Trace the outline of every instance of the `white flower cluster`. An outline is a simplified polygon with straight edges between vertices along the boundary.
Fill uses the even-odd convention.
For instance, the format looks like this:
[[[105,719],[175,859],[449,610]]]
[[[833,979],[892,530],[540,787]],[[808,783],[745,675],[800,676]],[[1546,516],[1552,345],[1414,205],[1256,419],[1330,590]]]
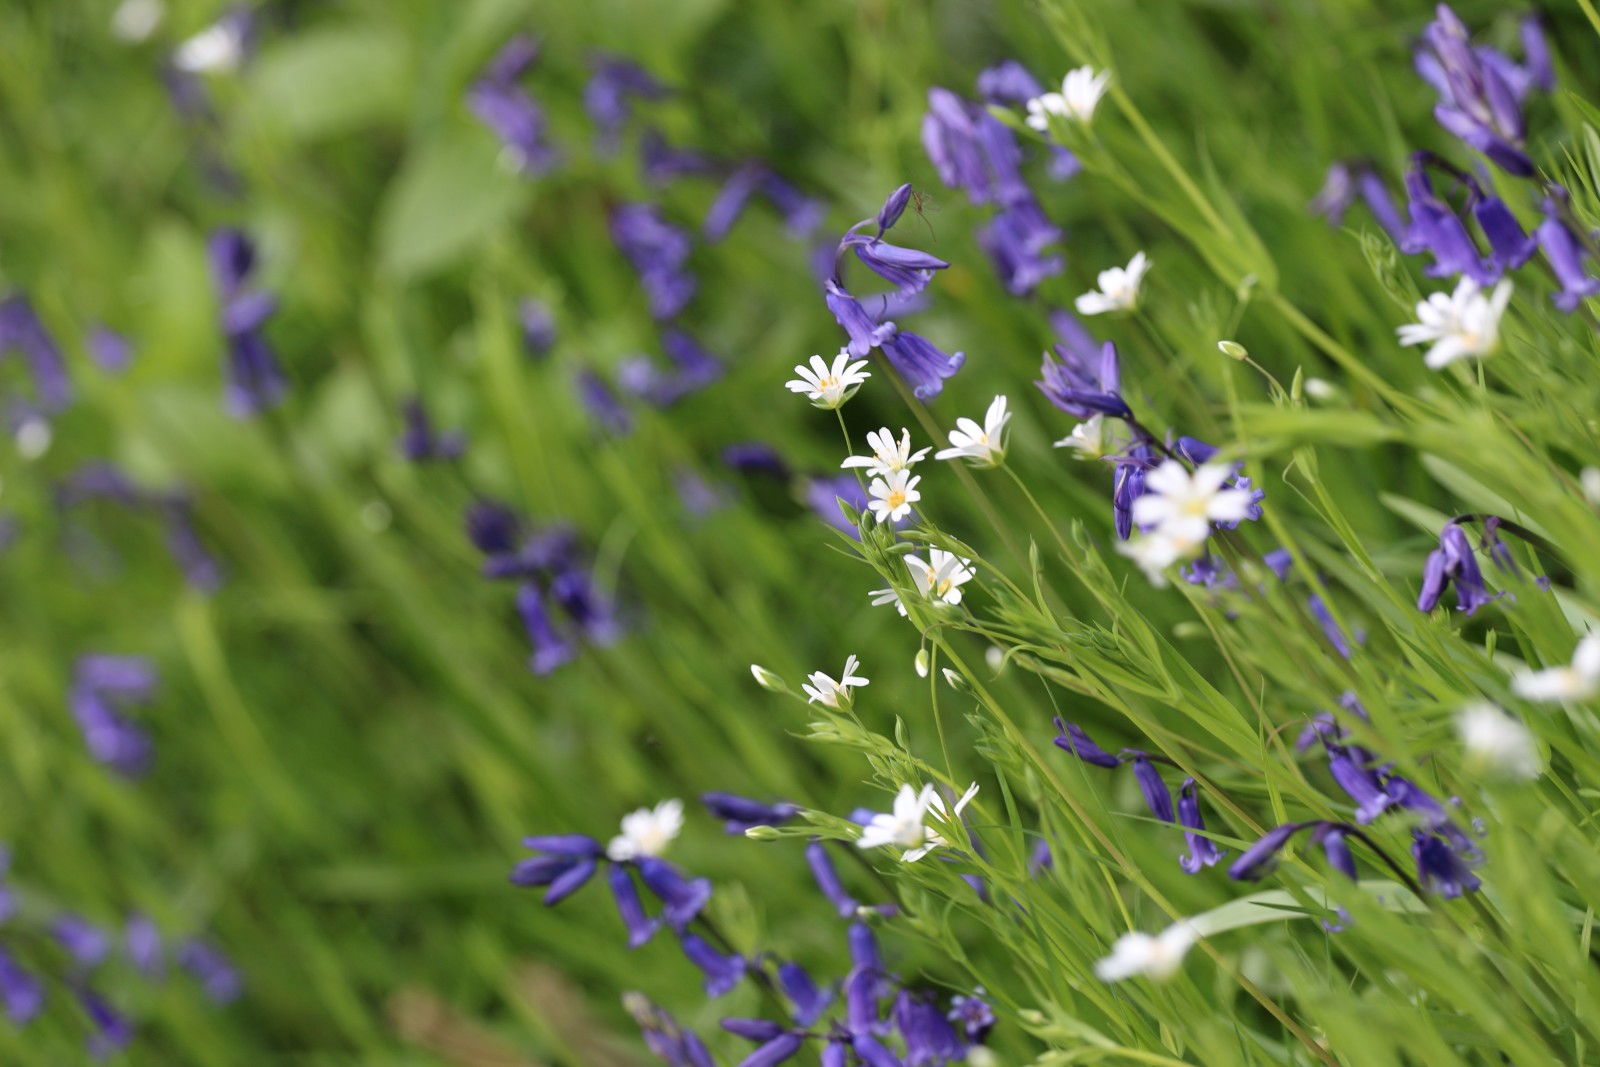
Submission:
[[[1225,464],[1202,464],[1191,474],[1180,461],[1171,458],[1145,476],[1145,493],[1133,501],[1131,514],[1134,523],[1145,533],[1139,538],[1118,544],[1118,551],[1136,561],[1156,586],[1166,585],[1165,570],[1178,561],[1198,555],[1215,522],[1243,522],[1251,509],[1252,495],[1248,490],[1224,487],[1234,471]]]

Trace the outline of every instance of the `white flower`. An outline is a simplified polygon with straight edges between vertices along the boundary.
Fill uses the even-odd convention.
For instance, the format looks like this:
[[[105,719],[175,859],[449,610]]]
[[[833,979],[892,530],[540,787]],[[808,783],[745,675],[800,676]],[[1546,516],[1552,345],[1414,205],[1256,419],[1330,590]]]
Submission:
[[[840,680],[835,681],[823,672],[814,672],[808,677],[809,684],[802,683],[801,689],[808,695],[808,703],[817,702],[834,709],[850,706],[852,699],[849,689],[869,684],[869,680],[854,674],[859,667],[858,658],[852,654],[847,657]]]
[[[173,54],[172,64],[180,70],[194,73],[205,72],[230,72],[237,69],[243,57],[244,45],[242,20],[226,18],[201,31],[180,44]]]
[[[1027,124],[1038,131],[1048,130],[1050,117],[1055,116],[1087,124],[1091,121],[1099,103],[1108,88],[1111,77],[1110,71],[1096,72],[1090,65],[1071,70],[1064,78],[1061,93],[1049,92],[1027,102]]]
[[[925,448],[912,452],[909,430],[903,428],[901,440],[897,443],[888,427],[867,433],[867,439],[874,451],[873,456],[851,456],[842,461],[841,468],[867,467],[869,476],[886,477],[909,468],[924,458],[931,449]]]
[[[53,439],[53,432],[50,424],[46,419],[31,415],[16,428],[14,438],[18,452],[24,460],[36,460],[49,450]]]
[[[871,607],[881,606],[892,602],[897,608],[899,614],[905,618],[908,614],[907,609],[896,591],[892,587],[869,591]]]
[[[1137,306],[1142,279],[1152,265],[1141,250],[1133,256],[1126,268],[1114,267],[1100,272],[1097,279],[1099,290],[1086,293],[1076,298],[1075,305],[1080,314],[1093,315],[1116,311],[1132,310]]]
[[[971,560],[961,559],[954,554],[936,548],[930,550],[927,563],[915,555],[907,554],[905,561],[914,581],[928,599],[951,605],[959,604],[962,599],[961,585],[970,580],[975,573],[970,569]]]
[[[1502,280],[1488,297],[1481,294],[1477,283],[1464,276],[1452,294],[1436,293],[1416,305],[1418,323],[1400,326],[1397,331],[1401,345],[1432,344],[1424,359],[1426,366],[1436,370],[1462,358],[1482,358],[1495,353],[1499,343],[1499,322],[1511,296],[1512,286],[1510,280]]]
[[[669,844],[679,833],[683,824],[683,806],[681,800],[671,799],[660,803],[654,808],[640,808],[621,819],[621,833],[613,838],[607,846],[607,857],[616,862],[623,862],[643,857],[659,857]]]
[[[926,825],[930,815],[938,822],[948,822],[957,819],[978,790],[978,783],[973,783],[947,815],[944,801],[933,784],[925,784],[920,791],[908,784],[902,785],[895,797],[892,814],[877,813],[863,829],[856,843],[863,849],[894,845],[905,850],[900,857],[903,862],[916,862],[935,848],[947,845],[947,841],[934,829]]]
[[[1121,435],[1117,433],[1115,423],[1108,428],[1104,414],[1098,414],[1074,427],[1070,435],[1054,443],[1055,448],[1072,448],[1079,459],[1096,459],[1120,450],[1125,442]]]
[[[814,406],[823,409],[836,409],[853,396],[863,382],[872,375],[862,368],[867,366],[867,360],[852,361],[848,349],[842,349],[829,366],[820,355],[810,356],[810,368],[799,364],[793,369],[799,377],[786,383],[788,390],[797,393],[805,393]]]
[[[1480,702],[1463,707],[1456,716],[1457,733],[1473,762],[1505,778],[1530,780],[1539,776],[1543,763],[1534,736],[1525,724],[1492,704]]]
[[[1115,982],[1142,975],[1162,982],[1176,975],[1186,954],[1198,939],[1198,932],[1188,922],[1180,920],[1155,936],[1135,931],[1123,935],[1113,944],[1111,954],[1095,963],[1096,975],[1105,982]]]
[[[942,461],[963,458],[974,460],[974,466],[987,467],[997,466],[1003,461],[1005,452],[1005,428],[1011,416],[1007,409],[1006,396],[996,396],[987,410],[984,423],[981,427],[973,420],[963,417],[958,419],[956,430],[951,431],[949,438],[952,446],[936,453],[935,458]]]
[[[1197,555],[1203,540],[1190,540],[1159,529],[1132,540],[1118,542],[1116,548],[1119,553],[1131,559],[1140,566],[1152,584],[1160,589],[1168,584],[1164,571],[1176,562]]]
[[[1222,487],[1233,474],[1231,467],[1221,464],[1203,464],[1191,475],[1180,461],[1169,459],[1145,477],[1146,493],[1132,502],[1131,519],[1142,528],[1154,526],[1159,532],[1181,543],[1199,542],[1205,539],[1213,522],[1239,522],[1247,518],[1253,496],[1248,490]]]
[[[1600,469],[1592,466],[1585,466],[1580,473],[1580,484],[1585,498],[1591,505],[1600,506]]]
[[[164,6],[161,0],[123,0],[114,13],[111,24],[114,35],[124,42],[137,43],[148,39],[164,17]]]
[[[1511,679],[1511,687],[1516,694],[1526,699],[1544,702],[1579,701],[1588,700],[1600,692],[1600,634],[1589,634],[1578,643],[1570,666],[1557,667],[1536,671],[1521,671]]]
[[[921,493],[915,488],[921,476],[912,476],[909,471],[903,469],[884,478],[874,478],[867,488],[872,498],[867,505],[877,520],[881,523],[898,521],[910,513],[912,505],[921,499]]]

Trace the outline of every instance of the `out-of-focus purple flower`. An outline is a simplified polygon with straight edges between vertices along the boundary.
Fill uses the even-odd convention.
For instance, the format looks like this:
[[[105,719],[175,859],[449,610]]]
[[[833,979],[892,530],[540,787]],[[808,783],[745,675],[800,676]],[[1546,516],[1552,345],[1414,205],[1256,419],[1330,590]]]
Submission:
[[[193,505],[182,496],[165,499],[161,505],[166,544],[169,553],[182,572],[189,586],[203,593],[213,593],[221,586],[223,579],[222,566],[206,547],[195,524]]]
[[[20,1026],[34,1018],[43,1008],[45,997],[44,986],[27,971],[21,967],[4,947],[0,945],[0,1001],[3,1001],[6,1014],[12,1023]]]
[[[119,374],[126,370],[131,363],[133,354],[132,344],[127,338],[103,325],[98,325],[90,332],[86,345],[89,355],[96,365],[108,373]]]
[[[1121,765],[1121,759],[1107,752],[1091,740],[1081,728],[1056,716],[1054,722],[1060,734],[1053,740],[1057,746],[1073,754],[1083,761],[1102,768],[1113,769]]]
[[[1180,864],[1187,873],[1194,874],[1217,863],[1224,854],[1208,837],[1203,836],[1204,824],[1200,808],[1195,780],[1191,777],[1185,779],[1180,788],[1177,810],[1179,823],[1184,827],[1189,854],[1180,858]]]
[[[721,953],[696,934],[686,932],[680,935],[680,943],[686,957],[703,972],[705,994],[715,999],[731,991],[744,977],[747,965],[746,961],[741,955]]]
[[[1130,539],[1133,527],[1132,510],[1134,502],[1147,493],[1146,481],[1147,473],[1156,466],[1155,451],[1148,443],[1142,442],[1130,446],[1125,456],[1116,459],[1113,474],[1112,508],[1115,532],[1121,540]]]
[[[692,1032],[682,1029],[672,1016],[639,993],[631,992],[622,995],[623,1006],[639,1026],[647,1048],[671,1067],[717,1067],[704,1043]]]
[[[149,704],[157,681],[153,666],[141,657],[83,656],[75,664],[73,681],[68,694],[69,708],[82,733],[92,758],[125,777],[136,778],[148,772],[153,756],[152,744],[146,730],[122,714],[121,708]]]
[[[997,1022],[992,1006],[981,996],[981,989],[969,995],[957,995],[952,997],[947,1018],[961,1029],[968,1044],[982,1044]]]
[[[714,514],[727,505],[729,498],[724,484],[711,482],[693,468],[685,466],[675,469],[672,474],[673,486],[679,501],[689,516],[696,520],[704,519]]]
[[[703,220],[701,234],[708,243],[716,243],[726,236],[742,213],[749,200],[760,187],[766,171],[764,164],[752,161],[738,166],[727,177]]]
[[[1384,788],[1377,774],[1359,761],[1364,754],[1360,749],[1350,750],[1336,746],[1329,746],[1329,771],[1334,780],[1356,804],[1356,823],[1362,825],[1371,823],[1395,803],[1395,799]]]
[[[1531,76],[1497,51],[1472,46],[1467,28],[1447,5],[1439,4],[1434,21],[1424,30],[1416,60],[1418,72],[1441,93],[1434,115],[1441,126],[1511,174],[1522,177],[1532,176],[1536,171],[1523,149],[1525,130],[1521,96],[1537,81],[1552,80],[1541,34],[1534,33],[1533,53],[1529,57],[1539,69]]]
[[[510,508],[494,500],[485,498],[472,502],[465,514],[465,526],[468,538],[477,549],[487,555],[510,553],[515,550],[523,532],[523,523]]]
[[[878,237],[861,234],[847,234],[841,246],[849,248],[863,265],[892,284],[904,295],[924,290],[936,273],[949,267],[950,263],[928,253],[891,244]]]
[[[1399,244],[1405,229],[1395,203],[1381,177],[1369,163],[1359,160],[1343,160],[1332,163],[1322,187],[1308,206],[1313,213],[1325,217],[1332,226],[1340,226],[1349,207],[1359,198],[1383,228]]]
[[[1235,881],[1255,881],[1265,876],[1275,866],[1277,854],[1294,834],[1309,824],[1303,823],[1287,823],[1274,828],[1262,836],[1257,842],[1240,854],[1228,869],[1228,876]]]
[[[803,1042],[802,1036],[791,1032],[780,1032],[767,1040],[749,1055],[740,1061],[740,1067],[775,1067],[792,1059],[801,1049]]]
[[[1274,573],[1280,581],[1287,581],[1293,564],[1292,554],[1286,549],[1281,547],[1265,553],[1262,560]]]
[[[1487,590],[1470,542],[1458,525],[1449,522],[1441,531],[1439,548],[1430,553],[1425,562],[1422,584],[1417,606],[1420,611],[1431,612],[1448,586],[1454,584],[1458,609],[1470,616],[1479,607],[1493,599]]]
[[[465,432],[458,430],[436,433],[420,397],[408,397],[400,406],[405,429],[397,444],[402,454],[410,462],[454,461],[464,453],[467,442]]]
[[[224,228],[213,231],[208,239],[208,255],[213,281],[221,304],[220,319],[228,348],[224,406],[234,417],[249,417],[280,404],[289,385],[262,331],[277,306],[274,297],[249,287],[256,269],[256,246],[240,229]]]
[[[756,441],[744,441],[725,446],[721,454],[722,462],[730,468],[745,473],[762,474],[786,481],[791,475],[790,468],[775,449],[764,443]]]
[[[976,240],[987,255],[1008,292],[1020,296],[1029,294],[1045,279],[1061,274],[1065,268],[1065,258],[1059,254],[1045,255],[1042,250],[1062,237],[1060,229],[1047,221],[1032,201],[1026,204],[1003,209],[975,233]]]
[[[965,1058],[968,1046],[930,995],[902,990],[895,999],[892,1011],[894,1023],[902,1038],[905,1048],[903,1059],[904,1067],[932,1067]]]
[[[723,820],[726,832],[730,834],[742,834],[752,827],[763,826],[781,826],[793,819],[803,810],[800,806],[787,802],[765,803],[731,793],[721,792],[709,792],[701,795],[701,800],[714,816]]]
[[[1175,821],[1170,791],[1149,758],[1143,752],[1135,752],[1131,759],[1135,777],[1148,808],[1156,819],[1169,823]]]
[[[809,867],[818,886],[842,918],[853,918],[859,910],[859,904],[845,889],[824,844],[816,839],[806,845],[805,854]]]
[[[519,862],[510,873],[510,882],[521,887],[547,887],[543,902],[546,906],[558,903],[587,883],[596,871],[599,859],[604,856],[604,846],[595,838],[576,834],[532,836],[523,839],[523,846],[539,854]]]
[[[1348,830],[1340,824],[1326,823],[1317,828],[1309,838],[1311,844],[1320,845],[1330,866],[1354,881],[1359,881],[1359,873],[1348,847],[1347,838]]]
[[[824,221],[825,207],[821,201],[805,195],[801,190],[773,171],[769,170],[763,176],[760,191],[774,209],[783,217],[786,229],[790,236],[796,239],[805,239]]]
[[[0,358],[13,350],[19,351],[27,364],[35,395],[25,406],[30,410],[47,416],[59,413],[72,402],[72,387],[61,351],[26,297],[18,292],[0,301]]]
[[[134,1031],[132,1023],[96,993],[86,987],[78,987],[75,993],[91,1024],[91,1029],[86,1038],[86,1046],[91,1057],[97,1060],[105,1058],[125,1048],[133,1039]]]
[[[531,357],[538,358],[547,355],[557,341],[557,329],[554,317],[547,304],[535,297],[525,297],[518,302],[518,318],[524,350]]]
[[[557,629],[547,609],[544,596],[537,585],[530,580],[519,586],[516,596],[516,607],[532,649],[528,666],[535,675],[546,675],[576,656],[577,648],[575,641]]]
[[[591,74],[583,93],[584,109],[597,127],[596,146],[603,152],[614,151],[622,131],[632,114],[632,99],[655,100],[665,96],[669,91],[639,65],[623,57],[597,52],[589,60]]]
[[[633,950],[648,942],[660,927],[660,922],[647,916],[628,864],[612,864],[607,871],[607,881],[618,911],[628,935],[628,947]]]
[[[1553,296],[1554,303],[1562,311],[1569,314],[1577,310],[1583,300],[1600,292],[1600,281],[1586,273],[1584,263],[1591,255],[1590,244],[1581,237],[1569,221],[1571,213],[1562,197],[1552,197],[1544,202],[1545,217],[1537,228],[1535,236],[1539,247],[1561,286]]]
[[[1538,240],[1526,233],[1506,203],[1498,197],[1488,194],[1475,197],[1472,207],[1473,216],[1488,242],[1490,250],[1490,269],[1498,274],[1519,268],[1527,262],[1538,248]]]
[[[602,378],[592,370],[584,370],[578,374],[576,385],[581,403],[603,430],[616,436],[623,436],[631,432],[633,424],[632,416]]]
[[[508,41],[490,61],[479,78],[469,88],[466,99],[469,109],[495,136],[502,146],[504,160],[516,171],[531,175],[543,174],[556,164],[559,155],[546,140],[547,121],[543,110],[519,84],[522,77],[538,58],[540,45],[532,36],[520,34]]]
[[[641,168],[646,181],[655,186],[661,186],[680,177],[710,175],[718,169],[717,161],[707,154],[697,149],[672,146],[656,129],[647,129],[641,136],[639,146]]]
[[[614,603],[597,588],[590,574],[586,570],[570,567],[555,574],[550,583],[550,595],[573,623],[579,627],[585,639],[595,645],[603,647],[613,643],[622,636],[623,628]]]
[[[707,878],[687,878],[683,872],[667,861],[648,856],[643,856],[634,862],[645,885],[663,904],[661,918],[680,933],[704,910],[712,894],[712,885]]]
[[[156,924],[147,916],[140,913],[135,913],[128,916],[124,924],[123,945],[129,959],[140,974],[148,980],[159,981],[165,974],[165,958],[162,937]]]
[[[1324,634],[1340,656],[1346,659],[1351,658],[1352,648],[1348,638],[1341,627],[1328,610],[1320,594],[1311,594],[1307,599],[1307,606],[1312,615],[1316,619]],[[1361,634],[1357,633],[1357,639],[1360,640]]]
[[[1088,419],[1099,413],[1125,419],[1133,417],[1131,411],[1120,395],[1120,364],[1115,342],[1107,341],[1101,346],[1098,365],[1092,368],[1080,361],[1078,352],[1060,345],[1054,346],[1054,356],[1049,352],[1045,353],[1041,369],[1041,379],[1034,383],[1046,397],[1061,410],[1077,418]]]
[[[697,280],[684,269],[693,244],[686,232],[667,222],[653,205],[629,202],[614,209],[610,217],[610,232],[614,243],[634,268],[646,293],[652,317],[658,321],[672,320],[687,304],[697,290]]]
[[[1413,831],[1413,856],[1416,862],[1418,880],[1424,888],[1438,893],[1446,899],[1459,897],[1468,892],[1476,891],[1481,884],[1464,857],[1448,843],[1433,833],[1419,829]]]
[[[1405,177],[1410,221],[1400,240],[1400,249],[1408,255],[1426,252],[1434,256],[1434,263],[1425,270],[1430,277],[1447,278],[1465,275],[1482,286],[1492,285],[1499,277],[1492,264],[1481,257],[1463,222],[1452,206],[1436,194],[1424,168],[1435,159],[1429,153],[1416,153]]]
[[[867,507],[869,497],[856,476],[846,474],[811,477],[806,483],[804,491],[805,503],[822,520],[837,529],[853,537],[859,537],[859,531],[849,520],[840,505],[840,500],[849,505],[859,513]]]
[[[1048,839],[1041,837],[1034,845],[1031,851],[1028,866],[1029,877],[1038,878],[1043,872],[1054,869],[1054,860],[1053,851]]]
[[[176,962],[200,983],[203,992],[214,1004],[225,1005],[237,999],[243,989],[243,980],[239,972],[227,955],[213,943],[201,938],[191,938],[180,945],[175,954]]]
[[[778,985],[791,1003],[791,1014],[797,1026],[810,1027],[834,1001],[834,991],[830,988],[819,988],[805,969],[793,961],[786,961],[777,968]]]
[[[979,110],[948,89],[933,86],[927,93],[928,109],[922,121],[921,134],[924,150],[943,183],[948,187],[963,189],[974,204],[989,203],[993,198],[991,173],[984,146],[978,135]]]
[[[62,913],[52,920],[49,927],[51,935],[68,953],[80,968],[87,970],[95,968],[106,959],[112,949],[112,938],[101,928],[79,916],[69,913]]]

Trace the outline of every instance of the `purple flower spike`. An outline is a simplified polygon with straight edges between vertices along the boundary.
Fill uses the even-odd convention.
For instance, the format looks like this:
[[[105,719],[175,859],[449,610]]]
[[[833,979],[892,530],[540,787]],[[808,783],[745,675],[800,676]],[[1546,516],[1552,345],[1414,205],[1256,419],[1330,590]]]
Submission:
[[[1494,599],[1487,590],[1470,541],[1458,525],[1450,522],[1441,531],[1439,548],[1430,554],[1425,563],[1422,586],[1417,605],[1422,612],[1431,612],[1447,586],[1454,582],[1458,608],[1469,616],[1484,604]]]
[[[813,1025],[833,1002],[834,996],[832,989],[820,989],[803,967],[791,961],[786,961],[778,966],[777,977],[779,986],[792,1005],[792,1016],[797,1026],[806,1027]]]
[[[420,398],[411,397],[402,402],[401,409],[405,430],[398,443],[402,456],[414,463],[456,460],[465,452],[466,438],[462,431],[435,432]]]
[[[1411,220],[1400,242],[1401,250],[1408,254],[1431,253],[1435,261],[1427,270],[1428,276],[1443,278],[1465,275],[1482,286],[1492,285],[1500,275],[1480,255],[1462,220],[1448,203],[1435,194],[1424,167],[1432,157],[1420,153],[1413,157],[1413,165],[1404,177]]]
[[[698,935],[691,933],[682,933],[680,940],[685,956],[705,974],[704,989],[707,996],[717,998],[729,992],[743,979],[746,969],[746,959],[736,954],[724,954],[718,951]]]
[[[808,842],[805,851],[807,861],[817,885],[832,904],[842,918],[850,918],[856,915],[859,904],[844,888],[825,846],[821,841],[815,840]]]
[[[653,857],[643,856],[635,862],[646,886],[663,904],[662,919],[680,932],[700,914],[712,895],[712,885],[708,879],[688,879],[672,864]]]
[[[470,87],[466,98],[468,107],[501,143],[504,161],[517,171],[529,175],[543,174],[554,166],[559,156],[546,140],[547,121],[543,110],[520,86],[519,81],[539,56],[538,42],[524,34],[512,38],[490,62],[479,79]]]
[[[903,1062],[870,1034],[863,1032],[859,1032],[851,1034],[851,1047],[858,1058],[868,1067],[904,1067]]]
[[[1329,865],[1353,881],[1359,881],[1359,874],[1346,840],[1348,831],[1337,824],[1324,824],[1315,831],[1310,839],[1313,844],[1320,844]]]
[[[635,949],[647,943],[659,929],[660,923],[647,917],[632,876],[627,866],[622,864],[611,864],[606,876],[620,916],[628,933],[628,948]]]
[[[888,322],[891,332],[881,342],[880,347],[891,366],[912,389],[913,395],[919,400],[927,402],[940,394],[944,380],[952,376],[964,365],[965,355],[961,352],[946,354],[918,334],[893,330],[893,324]]]
[[[148,772],[153,758],[153,747],[147,731],[120,712],[123,706],[149,704],[157,681],[153,666],[143,658],[90,655],[80,658],[75,666],[73,683],[68,696],[69,708],[81,731],[92,758],[125,777],[136,778]]]
[[[136,913],[129,916],[124,925],[123,943],[129,959],[141,975],[150,981],[160,981],[165,970],[164,948],[159,930],[150,917]]]
[[[880,234],[895,226],[911,199],[913,188],[910,183],[905,183],[893,191],[885,201],[877,216],[876,222]]]
[[[1113,769],[1121,765],[1121,760],[1107,752],[1092,741],[1081,728],[1056,716],[1054,722],[1060,734],[1054,740],[1055,745],[1073,754],[1083,761],[1102,768]]]
[[[758,441],[743,441],[726,446],[721,453],[722,463],[734,470],[749,474],[760,474],[786,481],[791,475],[790,469],[779,453],[770,446]]]
[[[743,1018],[735,1017],[722,1019],[719,1024],[724,1030],[751,1041],[760,1042],[770,1041],[786,1030],[781,1024],[763,1018]]]
[[[524,297],[518,304],[518,320],[525,352],[531,357],[538,358],[547,355],[556,342],[558,334],[553,313],[544,302],[532,297]]]
[[[1349,795],[1356,805],[1355,819],[1358,825],[1368,825],[1395,803],[1395,799],[1379,783],[1376,775],[1356,762],[1350,751],[1342,748],[1330,748],[1329,770],[1336,783]]]
[[[1169,823],[1175,821],[1171,795],[1160,774],[1146,755],[1141,752],[1133,754],[1132,763],[1135,777],[1147,805],[1152,815],[1159,820]]]
[[[1054,346],[1055,354],[1045,353],[1041,369],[1041,379],[1034,383],[1046,397],[1062,411],[1077,418],[1087,419],[1100,414],[1126,419],[1133,417],[1131,411],[1120,395],[1120,370],[1117,350],[1114,342],[1106,341],[1100,350],[1098,366],[1091,370],[1089,365],[1078,358],[1078,354],[1061,345]]]
[[[1577,310],[1583,300],[1600,293],[1600,281],[1586,273],[1584,263],[1589,257],[1588,247],[1568,224],[1563,206],[1552,200],[1545,204],[1546,216],[1536,230],[1536,240],[1562,289],[1553,295],[1554,302],[1561,311],[1569,314]]]
[[[859,478],[849,474],[812,477],[806,482],[804,493],[806,505],[820,518],[831,526],[855,538],[859,538],[859,529],[850,522],[840,505],[841,501],[848,504],[859,513],[867,508],[869,497]]]
[[[548,906],[558,903],[587,883],[596,871],[599,858],[605,853],[600,841],[581,835],[554,835],[541,837],[529,837],[524,840],[525,847],[544,853],[519,862],[512,870],[510,879],[513,884],[524,887],[548,887],[542,903]]]
[[[1255,881],[1263,877],[1273,869],[1278,854],[1292,836],[1307,824],[1288,822],[1269,831],[1235,860],[1228,869],[1228,876],[1235,881]]]
[[[109,1003],[87,988],[80,988],[75,991],[79,1001],[89,1017],[92,1028],[86,1039],[86,1046],[91,1057],[97,1060],[103,1059],[125,1048],[133,1038],[134,1030],[131,1022],[113,1008]]]
[[[719,792],[702,793],[701,800],[714,816],[724,820],[726,832],[730,834],[742,834],[750,828],[760,826],[780,826],[791,820],[803,810],[800,806],[785,802],[767,804],[734,794]]]
[[[632,99],[654,100],[666,96],[668,90],[640,66],[624,58],[607,54],[597,54],[590,58],[591,76],[584,89],[583,102],[585,110],[597,128],[596,144],[603,153],[614,151],[623,129],[632,115]]]
[[[639,1025],[645,1044],[651,1052],[665,1061],[669,1067],[716,1067],[714,1062],[703,1042],[694,1033],[682,1029],[672,1016],[639,993],[625,993],[622,998],[624,1007]]]
[[[1484,196],[1473,203],[1473,215],[1489,244],[1491,268],[1496,273],[1521,268],[1539,248],[1537,239],[1527,234],[1506,203],[1498,197]]]
[[[1216,864],[1224,854],[1209,838],[1193,831],[1204,831],[1204,824],[1199,804],[1197,787],[1194,778],[1186,778],[1180,788],[1178,803],[1178,820],[1185,829],[1185,838],[1189,848],[1189,855],[1180,858],[1180,864],[1187,873],[1195,874]]]
[[[882,962],[876,938],[871,929],[865,922],[858,921],[852,923],[848,930],[848,945],[854,967],[867,969],[877,974],[882,974]]]
[[[42,984],[18,964],[4,948],[0,946],[0,999],[4,1004],[5,1013],[13,1024],[20,1026],[28,1022],[42,1010],[45,998],[45,991]]]
[[[1417,865],[1418,879],[1423,887],[1448,899],[1455,898],[1477,890],[1481,884],[1464,858],[1444,840],[1431,833],[1415,829],[1412,852]]]
[[[556,629],[549,615],[544,598],[537,586],[530,581],[523,584],[518,588],[516,599],[517,610],[532,648],[528,666],[535,675],[546,675],[575,657],[577,653],[576,643]]]
[[[224,1005],[236,1000],[243,990],[243,979],[230,959],[214,944],[199,938],[193,938],[181,945],[176,952],[177,963],[199,981],[204,994],[215,1004]]]

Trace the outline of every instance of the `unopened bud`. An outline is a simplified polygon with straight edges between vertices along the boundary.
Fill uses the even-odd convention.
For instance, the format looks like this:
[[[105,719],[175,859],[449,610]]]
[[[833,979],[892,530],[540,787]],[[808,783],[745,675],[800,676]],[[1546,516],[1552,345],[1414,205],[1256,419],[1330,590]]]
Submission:
[[[788,687],[782,678],[766,668],[758,664],[752,664],[750,669],[753,676],[759,685],[768,691],[777,692],[786,692]]]
[[[947,684],[958,692],[971,693],[971,687],[964,677],[949,668],[943,668],[942,673]]]
[[[930,658],[926,649],[921,649],[916,655],[914,662],[915,669],[918,676],[924,678],[928,676],[930,668]]]
[[[1228,340],[1218,341],[1217,347],[1223,354],[1235,360],[1243,361],[1249,358],[1249,353],[1243,346],[1234,341]]]

